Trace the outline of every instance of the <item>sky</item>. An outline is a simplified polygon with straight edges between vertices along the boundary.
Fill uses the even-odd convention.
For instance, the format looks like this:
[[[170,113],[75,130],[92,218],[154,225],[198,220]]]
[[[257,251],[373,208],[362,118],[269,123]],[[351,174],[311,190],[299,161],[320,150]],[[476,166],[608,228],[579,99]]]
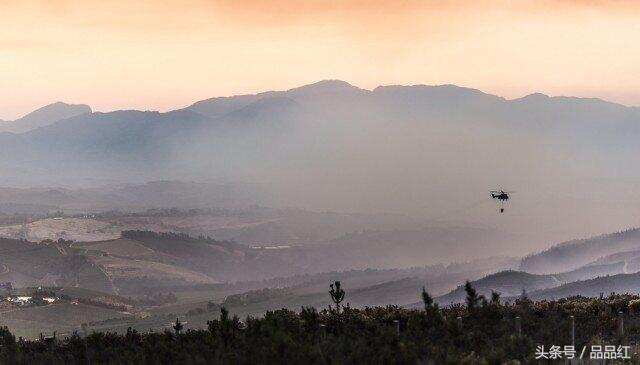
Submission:
[[[325,79],[340,79],[367,89],[390,84],[454,84],[471,87],[509,98],[520,97],[535,92],[557,95],[598,97],[628,105],[640,105],[640,2],[583,0],[492,1],[334,0],[128,1],[0,0],[0,119],[10,120],[51,102],[85,103],[100,111],[120,109],[169,110],[185,106],[204,98],[291,88]]]

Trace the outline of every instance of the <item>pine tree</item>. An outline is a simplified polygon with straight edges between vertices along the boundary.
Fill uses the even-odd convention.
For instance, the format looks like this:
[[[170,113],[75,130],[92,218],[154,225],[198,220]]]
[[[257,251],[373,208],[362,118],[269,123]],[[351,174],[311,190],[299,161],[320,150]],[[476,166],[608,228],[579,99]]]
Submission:
[[[329,291],[332,301],[336,304],[336,308],[339,310],[341,305],[341,302],[344,300],[345,294],[344,290],[341,287],[341,282],[339,281],[335,281],[334,283],[330,284],[330,291]]]
[[[176,335],[179,335],[182,330],[184,327],[182,323],[180,322],[179,318],[176,318],[176,321],[174,325],[173,326],[174,332],[175,330]]]
[[[466,301],[467,309],[470,311],[474,310],[478,305],[481,299],[477,292],[473,287],[469,281],[466,281],[464,287],[466,294]]]
[[[424,306],[425,311],[432,311],[435,309],[437,309],[437,305],[434,301],[430,294],[427,292],[425,287],[423,286],[421,295]]]
[[[492,305],[496,306],[500,304],[500,293],[497,292],[492,290],[491,295],[491,301],[490,301]]]

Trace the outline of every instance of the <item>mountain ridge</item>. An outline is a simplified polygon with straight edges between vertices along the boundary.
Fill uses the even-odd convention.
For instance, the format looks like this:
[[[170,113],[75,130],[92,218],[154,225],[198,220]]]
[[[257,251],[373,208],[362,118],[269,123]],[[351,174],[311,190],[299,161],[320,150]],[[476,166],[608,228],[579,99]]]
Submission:
[[[19,118],[12,121],[0,121],[0,131],[14,133],[22,133],[56,123],[58,121],[70,118],[79,115],[92,113],[92,109],[87,104],[69,104],[59,101],[44,106],[26,114]]]
[[[187,107],[171,109],[165,112],[159,112],[164,113],[185,109],[197,109],[207,102],[222,102],[237,99],[258,100],[256,99],[288,93],[296,93],[308,90],[325,90],[329,91],[344,90],[349,90],[358,91],[367,94],[374,94],[386,89],[453,89],[472,94],[480,94],[497,98],[507,102],[512,102],[536,99],[577,100],[588,101],[594,101],[637,110],[640,106],[624,104],[597,97],[581,97],[561,95],[554,96],[539,92],[533,92],[524,96],[515,98],[509,98],[483,91],[480,89],[452,84],[389,84],[379,85],[371,89],[361,88],[342,80],[336,79],[324,79],[319,81],[283,90],[270,90],[254,93],[227,95],[229,96],[218,96],[195,101]],[[118,109],[104,112],[92,111],[88,105],[84,104],[72,104],[56,101],[32,111],[14,120],[4,120],[0,119],[0,123],[8,123],[15,122],[24,118],[30,114],[37,112],[48,107],[60,105],[88,108],[90,113],[98,113],[107,114],[120,111],[145,111],[140,109]]]
[[[202,171],[215,171],[217,177],[235,177],[252,173],[267,166],[273,172],[298,168],[301,163],[313,165],[320,161],[325,165],[344,162],[344,150],[358,158],[353,146],[380,144],[382,136],[386,136],[383,143],[395,143],[386,150],[392,155],[407,148],[403,140],[407,135],[429,136],[435,129],[448,136],[476,133],[487,141],[472,142],[471,148],[485,149],[496,133],[511,141],[513,137],[535,139],[535,149],[548,148],[550,138],[556,141],[563,149],[569,140],[571,148],[596,154],[610,151],[615,140],[616,150],[632,156],[635,140],[640,137],[640,111],[603,101],[545,98],[534,102],[529,98],[510,100],[474,89],[450,85],[381,86],[369,91],[339,80],[326,80],[292,89],[201,100],[185,108],[165,112],[132,110],[83,113],[19,134],[1,134],[0,162],[13,169],[42,171],[47,180],[60,175],[84,178],[81,174],[105,174],[107,178],[121,179],[123,174],[149,175],[151,179],[163,178],[167,173],[190,174],[188,178],[199,178]],[[449,149],[463,142],[455,139],[442,147]],[[66,162],[54,171],[48,171],[62,161]],[[410,158],[425,159],[429,157],[415,154]],[[535,157],[538,152],[522,151]],[[482,155],[483,150],[476,150],[474,156]],[[441,143],[427,140],[415,143]],[[437,152],[446,155],[447,150]]]

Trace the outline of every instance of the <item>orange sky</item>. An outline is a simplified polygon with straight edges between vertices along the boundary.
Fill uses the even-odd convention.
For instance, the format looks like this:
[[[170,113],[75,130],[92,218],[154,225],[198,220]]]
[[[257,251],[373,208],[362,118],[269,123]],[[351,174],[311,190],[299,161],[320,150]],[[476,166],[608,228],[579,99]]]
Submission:
[[[477,88],[506,97],[516,97],[538,91],[554,95],[596,96],[630,105],[640,105],[640,2],[583,0],[493,1],[332,0],[138,1],[15,1],[0,0],[0,119],[11,119],[35,108],[57,100],[89,104],[97,110],[132,108],[164,110],[183,106],[204,98],[272,89],[284,89],[324,79],[341,79],[366,89],[382,84],[433,84],[450,83]]]

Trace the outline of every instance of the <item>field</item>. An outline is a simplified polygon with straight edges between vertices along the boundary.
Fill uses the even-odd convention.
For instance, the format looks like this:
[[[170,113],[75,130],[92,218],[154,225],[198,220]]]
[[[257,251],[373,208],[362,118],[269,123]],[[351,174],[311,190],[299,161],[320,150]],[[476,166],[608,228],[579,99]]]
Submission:
[[[66,301],[64,302],[55,303],[45,306],[20,309],[1,313],[3,324],[9,327],[18,336],[37,338],[41,332],[51,336],[55,330],[61,336],[72,334],[75,331],[82,331],[82,324],[88,324],[90,329],[92,323],[113,319],[131,318],[130,314],[119,312],[115,310],[82,304],[73,304]]]
[[[60,238],[77,241],[97,241],[113,239],[118,237],[123,228],[110,222],[96,220],[92,219],[74,218],[50,218],[31,222],[26,225],[26,235],[23,225],[15,225],[0,227],[0,237],[15,238],[19,238],[25,236],[29,240],[37,242],[47,239],[56,240]]]

